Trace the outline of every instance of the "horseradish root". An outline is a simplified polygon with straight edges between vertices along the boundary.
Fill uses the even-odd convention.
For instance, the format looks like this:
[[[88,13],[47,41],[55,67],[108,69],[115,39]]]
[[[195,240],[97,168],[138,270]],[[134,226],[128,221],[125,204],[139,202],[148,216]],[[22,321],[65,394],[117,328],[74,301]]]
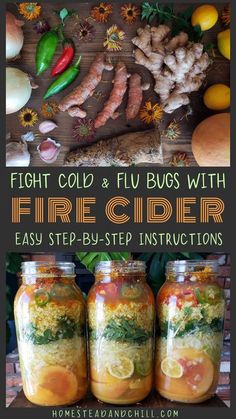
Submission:
[[[113,88],[107,101],[105,102],[103,110],[96,117],[94,125],[95,129],[105,125],[109,118],[115,119],[119,116],[119,112],[116,111],[121,104],[124,96],[127,89],[127,80],[129,76],[125,64],[122,62],[118,62],[116,66],[115,73],[114,82]]]
[[[59,105],[59,109],[64,112],[67,111],[70,116],[75,117],[85,118],[87,114],[84,110],[80,109],[80,107],[88,98],[92,96],[96,88],[101,81],[103,72],[105,70],[111,71],[114,67],[112,65],[106,62],[106,57],[104,53],[99,53],[92,64],[88,73],[84,78],[80,84],[68,95],[62,99]]]
[[[158,130],[153,129],[145,131],[129,133],[121,136],[106,140],[101,140],[96,143],[85,147],[81,147],[76,150],[70,152],[67,156],[64,165],[73,167],[86,166],[92,167],[101,166],[126,166],[152,163],[155,164],[163,164],[163,159],[162,152]]]
[[[182,106],[190,103],[189,94],[194,91],[198,91],[201,86],[206,75],[206,71],[210,63],[210,59],[207,53],[203,51],[203,44],[199,43],[189,43],[187,34],[183,32],[172,38],[168,39],[170,28],[165,25],[160,25],[157,27],[151,27],[148,25],[144,28],[139,28],[136,36],[132,41],[137,48],[134,50],[135,62],[146,67],[152,74],[155,80],[155,85],[154,90],[160,97],[163,109],[166,113],[171,113],[176,109]]]

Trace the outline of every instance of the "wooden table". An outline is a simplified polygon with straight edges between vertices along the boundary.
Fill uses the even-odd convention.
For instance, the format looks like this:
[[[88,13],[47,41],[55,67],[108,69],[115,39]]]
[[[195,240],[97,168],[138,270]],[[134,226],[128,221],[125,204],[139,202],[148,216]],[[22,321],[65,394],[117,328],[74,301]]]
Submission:
[[[172,409],[184,407],[189,406],[190,408],[195,406],[202,407],[223,407],[227,408],[224,402],[217,396],[216,396],[205,402],[200,404],[194,404],[188,405],[181,403],[171,402],[161,397],[157,393],[153,392],[150,396],[146,398],[143,402],[132,405],[132,407],[141,408],[147,408],[151,409],[168,408]],[[88,394],[87,398],[71,407],[78,407],[84,409],[88,408],[89,409],[93,408],[94,409],[104,408],[106,407],[110,408],[113,406],[111,405],[99,402],[90,394]],[[32,403],[28,401],[24,395],[23,391],[21,391],[10,405],[9,408],[32,408],[38,407]]]
[[[149,81],[153,87],[153,80],[151,74],[143,66],[135,65],[132,53],[133,47],[131,41],[138,27],[144,26],[145,22],[138,22],[133,25],[124,24],[119,14],[120,5],[118,1],[113,1],[114,11],[107,24],[94,24],[96,31],[96,37],[92,43],[84,43],[76,39],[75,33],[76,19],[70,21],[66,26],[66,35],[74,39],[76,47],[76,56],[82,55],[80,75],[73,85],[67,89],[66,93],[70,92],[82,79],[87,72],[96,53],[104,50],[103,43],[106,28],[115,23],[126,32],[126,38],[124,42],[122,51],[118,53],[108,53],[114,63],[119,59],[124,60],[130,73],[138,72],[145,81]],[[215,83],[222,83],[229,84],[230,74],[230,62],[218,53],[208,73],[206,81],[200,91],[191,95],[191,103],[193,114],[186,121],[185,117],[181,123],[182,136],[175,142],[164,140],[163,144],[165,165],[167,165],[171,157],[175,151],[182,151],[187,152],[192,166],[197,165],[191,152],[191,138],[194,127],[202,120],[213,113],[204,106],[202,99],[203,92],[206,87]],[[73,119],[65,113],[58,113],[55,118],[58,128],[50,135],[61,143],[61,152],[54,166],[62,166],[66,155],[68,151],[78,146],[78,142],[71,137]],[[34,30],[32,22],[26,22],[24,26],[25,41],[22,53],[21,59],[7,65],[18,67],[28,73],[35,75],[35,66],[34,61],[36,45],[40,37]],[[102,128],[97,131],[95,140],[113,137],[128,132],[147,129],[146,125],[137,119],[127,124],[124,115],[124,105],[120,107],[121,116],[115,122],[111,120]],[[102,107],[103,102],[108,96],[111,88],[112,72],[104,72],[103,81],[97,89],[105,96],[100,100],[91,97],[82,107],[88,111],[89,117],[93,118]],[[34,80],[40,87],[33,91],[31,98],[27,105],[40,112],[43,94],[51,81],[49,70]],[[17,113],[6,117],[7,132],[10,132],[13,140],[18,140],[22,134],[29,130],[21,127],[18,122]],[[53,10],[59,10],[64,7],[65,3],[60,2],[56,3],[42,3],[42,16],[46,18],[52,26],[58,21]],[[99,3],[93,1],[88,3],[74,2],[67,1],[66,8],[78,11],[80,18],[89,16],[91,5]],[[29,144],[29,149],[32,156],[31,166],[47,166],[39,158],[36,147],[45,136],[41,135],[34,142]],[[220,21],[213,28],[205,33],[203,41],[207,44],[212,42],[216,45],[216,35],[223,28]],[[164,129],[172,118],[179,120],[187,110],[183,107],[171,115],[166,114],[160,126],[160,131]],[[146,100],[159,101],[152,88],[144,94]],[[175,11],[180,11],[191,5],[191,3],[180,4],[176,3]],[[8,4],[7,8],[17,15],[17,10],[15,4]],[[55,100],[59,101],[65,94],[65,92],[55,96]],[[223,8],[224,3],[215,5],[220,12]],[[53,62],[55,62],[61,50],[60,46]],[[32,130],[38,134],[37,126]],[[158,22],[154,20],[152,24],[154,25]],[[136,4],[142,3],[138,0]]]

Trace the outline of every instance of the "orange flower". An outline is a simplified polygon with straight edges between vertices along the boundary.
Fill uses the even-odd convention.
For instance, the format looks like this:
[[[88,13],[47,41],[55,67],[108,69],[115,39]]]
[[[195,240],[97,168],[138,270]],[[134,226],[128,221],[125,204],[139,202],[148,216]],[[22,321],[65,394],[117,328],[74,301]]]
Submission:
[[[130,3],[126,4],[125,4],[121,7],[121,11],[120,14],[123,19],[125,23],[129,24],[133,24],[137,19],[137,18],[140,14],[140,9],[136,6]]]
[[[112,5],[108,3],[102,2],[99,5],[92,8],[91,13],[90,13],[92,18],[97,22],[103,23],[107,22],[108,19],[113,10]]]
[[[37,19],[40,16],[41,12],[41,6],[37,3],[28,2],[23,2],[18,5],[18,10],[21,15],[26,19],[30,21],[33,20]]]
[[[56,102],[50,101],[52,102],[45,102],[41,107],[41,114],[46,118],[53,118],[58,111],[59,111],[58,106]]]
[[[170,166],[179,167],[184,167],[189,166],[189,161],[187,156],[185,152],[176,152],[172,157],[171,161],[169,162]]]
[[[157,103],[153,105],[151,101],[147,101],[141,109],[140,112],[140,119],[147,124],[156,123],[160,121],[162,117],[163,113],[162,107]]]
[[[231,22],[231,10],[230,3],[229,5],[225,6],[221,14],[221,19],[222,21],[225,26],[229,26]]]

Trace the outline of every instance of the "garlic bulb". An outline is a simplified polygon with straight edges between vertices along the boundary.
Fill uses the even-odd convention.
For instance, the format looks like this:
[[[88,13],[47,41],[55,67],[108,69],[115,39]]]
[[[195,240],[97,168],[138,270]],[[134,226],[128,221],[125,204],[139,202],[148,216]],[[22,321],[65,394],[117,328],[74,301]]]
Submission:
[[[43,134],[45,134],[52,131],[53,130],[57,127],[57,125],[54,121],[48,120],[46,120],[41,123],[40,123],[39,127],[39,131]]]
[[[23,141],[18,141],[20,142],[11,142],[6,145],[6,167],[28,167],[30,163],[30,153],[28,152],[28,148],[27,143]]]
[[[48,164],[55,162],[59,154],[61,145],[52,139],[51,138],[47,138],[41,142],[37,148],[40,158],[46,163],[50,163]]]

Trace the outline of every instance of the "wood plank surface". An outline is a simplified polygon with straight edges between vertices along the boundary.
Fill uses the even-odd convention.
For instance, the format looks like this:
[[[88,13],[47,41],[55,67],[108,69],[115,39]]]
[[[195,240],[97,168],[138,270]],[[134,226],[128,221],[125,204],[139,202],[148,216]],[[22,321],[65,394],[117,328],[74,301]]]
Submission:
[[[171,402],[163,398],[155,392],[154,392],[143,401],[131,406],[137,408],[148,408],[152,409],[159,408],[169,408],[171,409],[184,407],[189,406],[190,408],[195,406],[202,407],[223,407],[227,408],[226,404],[217,396],[215,396],[207,401],[198,405],[194,404],[188,405],[181,403]],[[71,406],[85,409],[90,408],[96,409],[108,407],[122,407],[120,406],[116,406],[105,403],[100,402],[94,397],[89,393],[88,396],[83,400]],[[22,390],[14,400],[9,407],[12,408],[33,408],[37,407],[36,405],[27,400]]]
[[[133,25],[126,25],[119,15],[121,3],[113,1],[113,13],[107,24],[94,24],[96,31],[95,39],[91,43],[79,41],[76,35],[77,20],[73,17],[66,27],[66,35],[73,38],[76,46],[76,57],[82,54],[81,68],[79,76],[75,82],[63,92],[52,98],[58,102],[64,95],[69,93],[81,81],[88,70],[97,52],[104,50],[103,44],[106,28],[115,23],[126,32],[126,37],[122,51],[108,54],[114,65],[119,59],[124,61],[130,73],[138,72],[144,81],[150,82],[152,87],[154,82],[150,73],[144,67],[135,64],[132,52],[133,48],[131,40],[136,33],[137,28],[146,24],[139,21]],[[208,72],[204,85],[200,91],[191,95],[192,116],[182,120],[181,125],[182,135],[176,142],[163,140],[164,165],[167,166],[173,153],[177,151],[187,152],[191,165],[196,166],[191,150],[191,136],[196,125],[202,120],[213,113],[204,106],[202,98],[203,92],[206,87],[215,83],[222,83],[229,84],[230,78],[230,62],[218,53]],[[71,137],[73,120],[67,113],[60,112],[56,115],[55,120],[59,127],[51,133],[51,137],[61,142],[61,151],[57,161],[50,166],[62,166],[67,152],[79,146],[78,142]],[[35,52],[37,43],[40,37],[33,28],[32,22],[26,22],[24,26],[25,41],[20,60],[6,64],[17,67],[34,76],[35,72]],[[124,116],[125,100],[119,110],[122,115],[115,121],[111,120],[96,132],[95,140],[110,138],[124,133],[148,129],[138,118],[128,124]],[[103,75],[103,79],[97,90],[102,92],[103,98],[99,101],[92,97],[82,107],[88,111],[88,116],[93,118],[102,107],[103,103],[109,95],[113,73],[105,71]],[[42,97],[51,80],[49,69],[34,81],[40,86],[37,90],[33,90],[31,98],[27,105],[40,113],[40,109],[43,102]],[[20,136],[29,130],[21,127],[18,121],[17,113],[6,116],[7,133],[10,131],[12,140],[18,140]],[[58,22],[53,10],[59,10],[65,6],[64,2],[42,3],[42,16],[48,20],[52,27]],[[65,7],[78,11],[80,18],[88,18],[92,5],[98,3],[93,1],[85,3],[67,1]],[[40,135],[34,142],[29,144],[29,149],[32,157],[30,166],[48,166],[39,158],[36,148],[45,135]],[[218,32],[223,29],[220,21],[210,30],[205,32],[204,43],[216,43],[216,37]],[[187,110],[183,107],[171,115],[165,114],[159,128],[161,132],[174,117],[178,121]],[[146,100],[158,101],[158,97],[152,89],[143,93]],[[179,12],[192,4],[188,3],[175,4],[175,10]],[[7,8],[17,16],[17,9],[15,5],[9,3]],[[59,47],[53,61],[54,64],[61,52],[61,47]],[[223,8],[225,3],[217,3],[216,7],[220,12]],[[37,125],[32,131],[38,134]],[[154,18],[153,25],[158,22]],[[45,119],[40,115],[40,121]],[[135,1],[136,5],[142,2]]]

